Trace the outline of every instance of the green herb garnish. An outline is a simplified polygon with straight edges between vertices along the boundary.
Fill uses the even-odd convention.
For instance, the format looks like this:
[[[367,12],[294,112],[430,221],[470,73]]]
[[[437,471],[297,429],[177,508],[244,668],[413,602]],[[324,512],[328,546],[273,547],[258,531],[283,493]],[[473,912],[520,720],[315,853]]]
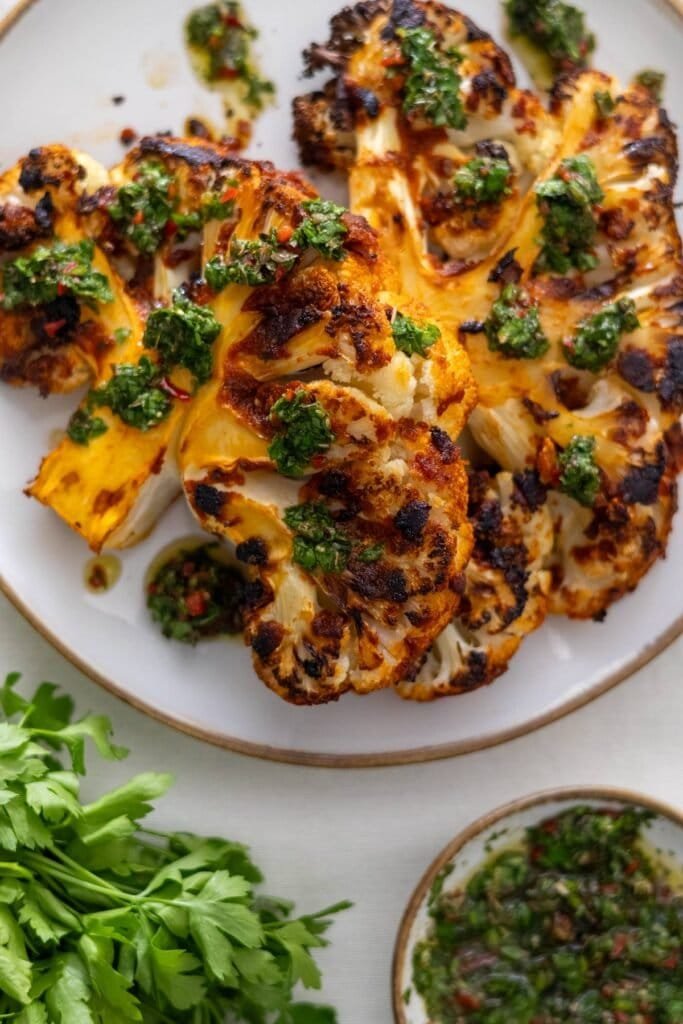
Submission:
[[[539,307],[532,303],[527,292],[518,285],[508,283],[503,290],[499,299],[494,302],[484,328],[490,351],[498,351],[508,358],[536,359],[545,354],[550,346],[540,322]]]
[[[50,303],[63,294],[68,294],[80,299],[89,307],[96,308],[97,304],[105,304],[113,300],[113,295],[107,276],[92,268],[94,245],[92,241],[84,240],[74,244],[58,242],[50,246],[40,246],[29,256],[19,257],[4,264],[2,268],[2,305],[5,310],[13,310],[24,305],[33,307]]]
[[[79,409],[74,412],[69,421],[67,428],[67,436],[75,443],[81,445],[86,446],[94,439],[106,433],[107,429],[107,425],[103,419],[97,416],[93,417],[86,409]]]
[[[428,935],[414,949],[412,982],[426,1003],[426,1015],[437,1024],[516,1024],[674,1024],[683,1018],[683,896],[672,887],[668,869],[647,843],[645,829],[654,815],[630,806],[605,810],[577,805],[528,829],[522,843],[492,855],[458,890],[438,879],[430,898]]]
[[[202,639],[223,634],[235,634],[241,632],[243,625],[244,582],[239,572],[218,559],[216,544],[206,544],[176,552],[160,566],[147,586],[147,605],[152,617],[161,627],[163,636],[193,645]]]
[[[160,368],[144,355],[137,364],[122,363],[114,366],[112,376],[106,383],[91,391],[85,401],[88,413],[98,407],[107,407],[125,423],[140,430],[145,431],[155,426],[169,415],[172,407],[172,402],[168,394],[159,385],[161,377]]]
[[[210,307],[195,304],[176,291],[172,306],[153,310],[148,317],[143,340],[146,347],[158,351],[164,372],[169,372],[177,367],[184,367],[192,373],[196,384],[201,384],[210,378],[213,367],[212,345],[221,331],[221,326]]]
[[[16,692],[17,674],[8,677],[0,694],[0,1018],[10,1024],[212,1024],[229,1020],[235,1024],[336,1024],[332,1009],[294,1002],[293,990],[300,982],[309,989],[320,988],[320,974],[312,953],[324,944],[331,916],[349,905],[341,903],[315,914],[294,919],[289,902],[253,893],[263,879],[246,846],[230,840],[148,830],[141,823],[173,782],[170,775],[148,771],[87,803],[81,797],[79,775],[85,774],[85,742],[90,741],[107,761],[120,760],[127,752],[111,742],[111,725],[105,717],[93,715],[73,721],[73,702],[44,682],[29,701]]]
[[[509,185],[512,172],[510,164],[505,160],[488,157],[475,157],[459,168],[454,177],[454,193],[456,200],[461,203],[475,205],[486,203],[497,203],[510,192]]]
[[[646,69],[636,75],[635,81],[646,89],[657,103],[661,104],[664,97],[664,90],[666,82],[666,74],[652,69]]]
[[[187,43],[201,54],[202,66],[206,79],[211,83],[237,81],[245,86],[245,103],[257,111],[263,108],[264,96],[274,93],[273,83],[260,77],[252,60],[251,51],[252,41],[258,37],[258,31],[246,23],[239,3],[226,0],[222,2],[209,4],[197,9],[189,16],[186,26]]]
[[[268,234],[261,234],[258,240],[233,239],[227,263],[221,256],[214,256],[205,266],[205,279],[214,292],[219,292],[230,284],[258,286],[272,283],[290,271],[299,258],[299,254],[278,242],[277,232],[273,227]]]
[[[279,472],[286,476],[299,477],[305,474],[313,458],[325,452],[335,440],[335,433],[331,430],[329,416],[320,402],[302,387],[292,393],[286,393],[273,404],[269,417],[278,430],[268,449],[268,455],[275,463]]]
[[[602,310],[584,320],[579,324],[575,336],[569,341],[563,344],[566,360],[576,368],[597,372],[610,362],[615,356],[621,335],[634,331],[640,327],[634,302],[630,299],[621,299],[616,303],[605,306]]]
[[[598,117],[601,121],[609,118],[617,107],[614,99],[609,91],[605,90],[603,91],[594,91],[593,97]]]
[[[525,36],[551,58],[556,70],[565,70],[575,67],[584,67],[595,47],[595,37],[588,31],[583,12],[562,0],[506,0],[505,5],[513,34]]]
[[[425,28],[398,29],[402,55],[408,67],[403,93],[403,110],[409,116],[424,120],[437,127],[448,127],[462,130],[468,125],[460,91],[462,80],[458,70],[463,57],[456,48],[441,51],[435,32]]]
[[[313,502],[287,508],[284,514],[284,521],[294,535],[293,548],[293,560],[310,572],[319,569],[327,573],[340,573],[346,568],[352,549],[352,544],[346,533],[337,526],[326,506],[319,502]]]
[[[575,435],[564,450],[559,456],[560,472],[560,489],[581,504],[590,508],[594,503],[600,488],[600,472],[595,460],[596,441],[594,437],[589,436]]]
[[[437,325],[428,323],[420,323],[408,316],[397,313],[392,324],[392,334],[396,348],[410,356],[415,354],[427,359],[429,352],[429,348],[441,338],[441,332]]]
[[[129,328],[120,327],[115,329],[113,333],[114,340],[116,344],[122,344],[130,338],[132,334],[132,330]]]
[[[341,218],[347,212],[345,208],[332,202],[320,199],[303,202],[302,208],[306,214],[305,218],[296,229],[291,239],[291,244],[301,249],[312,248],[316,250],[327,259],[338,261],[344,260],[346,255],[342,244],[349,231]]]
[[[108,208],[109,215],[117,224],[121,232],[141,254],[148,255],[154,253],[162,242],[167,224],[171,219],[174,208],[174,203],[170,196],[170,189],[174,179],[160,163],[146,162],[141,165],[134,181],[119,188],[115,200]]]
[[[535,265],[536,273],[551,271],[562,274],[574,267],[582,271],[593,269],[597,264],[597,258],[592,248],[597,230],[594,207],[604,199],[604,194],[599,184],[593,162],[586,156],[564,158],[555,176],[536,187],[537,206],[544,221],[540,240],[543,246]]]

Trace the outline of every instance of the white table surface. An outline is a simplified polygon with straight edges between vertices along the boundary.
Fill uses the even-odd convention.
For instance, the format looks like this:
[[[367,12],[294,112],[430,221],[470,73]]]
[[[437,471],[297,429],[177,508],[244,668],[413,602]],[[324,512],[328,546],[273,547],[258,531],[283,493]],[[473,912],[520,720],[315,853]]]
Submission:
[[[175,787],[160,805],[155,821],[160,827],[226,835],[250,844],[273,893],[295,898],[302,910],[313,910],[345,896],[355,901],[355,908],[339,919],[332,932],[333,946],[321,955],[325,973],[324,998],[338,1008],[340,1024],[391,1024],[390,973],[393,942],[402,910],[420,874],[444,844],[462,827],[485,811],[521,795],[550,786],[596,783],[628,787],[683,806],[681,735],[683,716],[683,638],[634,677],[584,709],[532,735],[488,751],[427,765],[351,771],[293,767],[258,761],[216,749],[176,733],[124,705],[86,679],[49,646],[4,599],[0,598],[0,670],[22,670],[27,685],[50,678],[74,694],[80,712],[95,710],[112,717],[117,739],[133,751],[121,765],[95,764],[85,784],[94,791],[122,781],[133,771],[170,770],[178,777]],[[497,683],[504,700],[504,678]]]
[[[518,796],[551,786],[597,783],[631,788],[682,805],[683,637],[638,674],[586,708],[538,732],[492,750],[427,765],[355,771],[309,769],[262,762],[215,749],[169,730],[114,699],[73,668],[0,596],[0,671],[22,670],[26,687],[48,678],[74,695],[80,712],[92,710],[111,716],[118,741],[131,748],[131,756],[119,766],[94,762],[85,788],[95,793],[143,770],[170,770],[178,777],[175,787],[161,804],[154,820],[159,827],[220,834],[249,843],[273,893],[296,899],[301,910],[314,910],[346,896],[355,902],[355,908],[340,918],[331,933],[333,945],[320,956],[326,976],[321,998],[338,1007],[340,1024],[391,1024],[390,973],[394,938],[405,903],[424,868],[458,830],[484,812]],[[0,17],[11,5],[11,0],[0,0]],[[498,684],[504,700],[504,677]]]

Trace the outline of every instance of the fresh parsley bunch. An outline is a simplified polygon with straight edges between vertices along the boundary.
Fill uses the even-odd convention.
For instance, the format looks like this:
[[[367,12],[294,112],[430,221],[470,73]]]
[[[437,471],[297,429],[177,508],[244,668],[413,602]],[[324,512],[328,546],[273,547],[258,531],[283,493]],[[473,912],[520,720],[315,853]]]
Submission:
[[[92,715],[72,723],[73,702],[44,682],[29,702],[14,690],[19,677],[14,673],[0,689],[0,1019],[11,1024],[209,1024],[334,1024],[336,1017],[330,1008],[292,1002],[293,986],[320,987],[320,975],[310,951],[323,945],[330,915],[348,906],[343,903],[311,916],[293,919],[288,902],[254,895],[251,888],[263,878],[243,845],[225,840],[148,831],[139,824],[172,781],[169,775],[147,772],[89,804],[81,803],[78,776],[85,773],[85,743],[90,738],[105,759],[120,759],[127,752],[111,743],[108,719]]]

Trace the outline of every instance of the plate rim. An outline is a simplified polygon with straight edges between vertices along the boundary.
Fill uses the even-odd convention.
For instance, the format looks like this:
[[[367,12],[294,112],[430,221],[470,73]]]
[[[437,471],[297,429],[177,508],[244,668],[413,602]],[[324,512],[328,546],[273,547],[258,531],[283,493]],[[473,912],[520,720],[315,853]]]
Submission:
[[[521,812],[550,803],[565,801],[598,800],[642,807],[672,822],[683,831],[683,810],[671,803],[628,788],[586,784],[580,785],[548,788],[511,800],[479,817],[459,831],[440,851],[423,873],[412,893],[401,918],[395,942],[391,970],[392,1006],[395,1024],[409,1024],[405,1015],[401,980],[410,934],[415,918],[439,872],[456,857],[467,844],[499,823]]]
[[[264,760],[301,766],[340,769],[385,767],[432,762],[492,748],[530,734],[555,722],[588,705],[646,666],[683,634],[683,614],[624,665],[581,694],[520,725],[471,739],[401,750],[386,751],[375,754],[328,754],[275,747],[237,738],[205,727],[183,716],[165,712],[124,689],[116,682],[96,669],[59,638],[32,610],[0,572],[0,591],[32,627],[74,667],[113,696],[156,721],[191,737],[232,752]],[[0,20],[0,42],[21,18],[39,0],[18,0]],[[683,0],[662,0],[665,4],[683,19]]]

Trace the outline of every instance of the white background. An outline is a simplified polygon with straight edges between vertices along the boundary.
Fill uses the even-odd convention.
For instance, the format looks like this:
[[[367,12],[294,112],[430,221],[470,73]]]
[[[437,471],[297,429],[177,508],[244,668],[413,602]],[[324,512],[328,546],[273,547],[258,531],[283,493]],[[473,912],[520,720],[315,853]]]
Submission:
[[[133,751],[122,765],[94,765],[85,787],[94,793],[142,770],[170,770],[178,777],[175,787],[161,804],[154,820],[157,826],[225,835],[249,843],[273,893],[296,898],[302,910],[313,910],[346,896],[357,904],[333,927],[333,946],[320,956],[325,968],[324,998],[339,1009],[340,1024],[391,1024],[390,973],[393,942],[402,910],[419,875],[444,844],[464,825],[497,805],[543,787],[595,783],[629,787],[682,806],[683,638],[637,675],[588,707],[541,731],[498,748],[448,761],[419,766],[356,771],[309,769],[260,762],[217,750],[175,733],[123,705],[90,683],[61,657],[0,597],[0,669],[24,671],[26,687],[47,677],[74,694],[80,711],[104,712],[112,718],[118,739]],[[0,15],[12,4],[0,0]]]

